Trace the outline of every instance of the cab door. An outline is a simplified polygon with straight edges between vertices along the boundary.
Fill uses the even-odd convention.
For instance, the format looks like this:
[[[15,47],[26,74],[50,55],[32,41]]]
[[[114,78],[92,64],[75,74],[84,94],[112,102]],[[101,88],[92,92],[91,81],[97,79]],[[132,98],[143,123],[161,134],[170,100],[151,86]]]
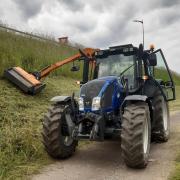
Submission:
[[[152,73],[154,78],[158,83],[162,89],[164,93],[163,93],[165,96],[167,101],[175,100],[175,87],[170,70],[167,63],[165,58],[161,49],[159,49],[153,52],[156,56],[157,60],[157,64],[158,65],[154,66],[153,71]]]

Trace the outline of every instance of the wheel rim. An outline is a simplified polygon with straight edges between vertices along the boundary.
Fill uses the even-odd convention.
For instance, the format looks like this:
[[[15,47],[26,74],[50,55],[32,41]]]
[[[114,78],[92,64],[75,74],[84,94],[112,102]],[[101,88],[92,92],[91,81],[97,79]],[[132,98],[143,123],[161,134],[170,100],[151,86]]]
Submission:
[[[69,146],[73,143],[73,139],[69,136],[65,136],[64,139],[64,145]]]
[[[168,127],[168,122],[167,124],[168,118],[168,116],[166,103],[163,97],[162,98],[162,104],[163,118],[163,122],[164,130],[167,131]]]
[[[148,121],[146,117],[144,126],[143,139],[143,146],[144,154],[146,154],[148,149],[149,135]]]
[[[64,145],[66,146],[70,146],[73,142],[73,138],[70,136],[72,135],[68,136],[64,136]],[[65,116],[65,124],[66,122],[66,118],[71,118],[71,116],[68,112]]]

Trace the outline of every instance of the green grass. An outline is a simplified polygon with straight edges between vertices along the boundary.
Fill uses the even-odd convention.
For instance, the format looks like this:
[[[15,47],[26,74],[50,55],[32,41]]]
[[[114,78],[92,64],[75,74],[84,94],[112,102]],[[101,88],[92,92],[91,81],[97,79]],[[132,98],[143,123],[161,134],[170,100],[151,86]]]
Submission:
[[[174,173],[170,178],[170,180],[180,180],[180,172],[179,174],[180,170],[180,161],[177,161],[176,165],[176,169]]]
[[[180,151],[176,158],[175,165],[175,169],[172,173],[169,179],[170,180],[180,180]],[[179,142],[178,144],[178,145],[180,149]]]
[[[164,68],[155,68],[155,72],[154,70],[155,74],[155,78],[157,79],[161,79],[166,82],[167,81],[171,80],[169,78],[169,76],[167,72]],[[173,80],[175,84],[175,85],[180,86],[180,74],[177,73],[173,71],[171,71],[172,77],[173,75]]]
[[[176,159],[176,166],[175,170],[170,178],[170,180],[180,180],[180,154],[179,154]]]
[[[176,88],[176,100],[174,101],[172,101],[168,104],[170,104],[170,110],[175,112],[176,111],[180,111],[180,86],[176,86],[175,90]]]
[[[177,151],[177,156],[175,164],[175,169],[171,175],[172,176],[168,179],[173,180],[180,180],[180,150],[179,151],[178,153]],[[171,102],[170,105],[170,110],[176,112],[176,111],[180,111],[180,86],[176,86],[176,101]],[[178,144],[179,148],[180,149],[180,147]]]
[[[23,94],[20,90],[16,89],[13,85],[6,81],[1,79],[0,82],[0,130],[1,128],[0,135],[0,179],[19,179],[24,177],[24,175],[28,175],[33,173],[37,171],[41,166],[46,164],[51,161],[46,154],[43,149],[41,141],[41,124],[43,116],[47,109],[50,104],[49,99],[56,95],[70,94],[74,91],[79,88],[76,84],[74,79],[69,78],[59,77],[57,78],[47,78],[46,81],[48,85],[45,90],[41,93],[35,96],[31,96]]]
[[[35,39],[24,37],[19,35],[15,35],[14,33],[7,32],[0,30],[0,40],[1,38],[0,45],[0,75],[1,77],[4,71],[4,70],[10,67],[17,66],[19,66],[30,72],[38,71],[46,67],[51,64],[73,55],[77,53],[77,49],[64,45],[60,44],[58,45],[48,41],[40,41]],[[60,68],[54,72],[53,71],[53,75],[73,76],[73,73],[69,71],[71,65],[69,64],[70,65],[66,65],[62,68]]]

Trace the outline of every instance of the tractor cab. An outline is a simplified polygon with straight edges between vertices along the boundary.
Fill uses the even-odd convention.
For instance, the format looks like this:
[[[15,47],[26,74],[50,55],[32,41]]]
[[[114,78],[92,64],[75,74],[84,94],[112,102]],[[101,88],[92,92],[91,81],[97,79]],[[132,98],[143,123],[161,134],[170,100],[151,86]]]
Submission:
[[[125,96],[135,94],[144,94],[144,93],[148,96],[153,96],[153,94],[150,95],[148,91],[144,86],[144,84],[152,84],[159,87],[159,89],[163,88],[165,90],[161,91],[164,97],[167,101],[174,100],[175,98],[175,89],[173,79],[165,58],[161,49],[154,51],[154,46],[151,46],[149,50],[144,50],[141,43],[138,48],[133,46],[132,44],[126,44],[128,45],[114,46],[104,50],[100,50],[96,52],[93,60],[86,58],[84,59],[83,78],[81,85],[88,83],[92,80],[97,79],[103,78],[108,80],[110,75],[117,79],[120,86],[123,87],[123,92],[125,92]]]
[[[128,46],[121,46],[111,47],[107,50],[104,50],[97,52],[96,59],[97,64],[98,68],[97,75],[98,78],[106,76],[115,76],[119,77],[119,79],[123,77],[123,79],[128,79],[128,81],[129,89],[132,90],[136,88],[137,86],[137,78],[136,80],[137,72],[137,48],[135,48],[131,45],[126,45]]]
[[[96,60],[95,64],[93,80],[87,82],[81,86],[79,102],[79,111],[90,112],[92,111],[97,113],[100,112],[118,112],[121,104],[127,94],[127,93],[135,91],[138,87],[138,80],[137,76],[138,72],[138,67],[137,48],[135,48],[131,45],[125,45],[127,46],[122,46],[110,47],[110,49],[97,51],[95,55],[95,60]],[[87,76],[89,73],[84,74]]]

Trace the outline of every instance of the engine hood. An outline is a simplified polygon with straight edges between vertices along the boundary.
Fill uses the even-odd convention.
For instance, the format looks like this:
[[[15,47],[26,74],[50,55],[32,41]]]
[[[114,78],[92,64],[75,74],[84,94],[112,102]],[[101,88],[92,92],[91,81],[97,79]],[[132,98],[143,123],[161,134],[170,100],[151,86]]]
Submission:
[[[118,81],[118,77],[116,76],[107,76],[99,78],[96,80],[103,80],[107,83],[111,83],[115,81]]]
[[[107,77],[103,77],[87,82],[86,84],[82,85],[80,93],[80,96],[83,97],[87,96],[87,94],[92,98],[94,97],[101,96],[101,95],[108,85],[116,81],[118,81],[117,77],[115,76],[105,76]]]
[[[87,82],[86,84],[82,85],[80,92],[80,97],[82,97],[84,101],[84,107],[87,111],[88,109],[90,110],[92,105],[92,101],[94,97],[99,97],[104,99],[103,101],[102,99],[102,107],[107,107],[107,103],[109,107],[110,106],[112,105],[112,100],[114,97],[114,91],[118,88],[113,88],[118,85],[120,90],[120,86],[118,82],[118,78],[115,76],[105,76],[107,77],[103,77]],[[104,98],[105,95],[105,99]]]

